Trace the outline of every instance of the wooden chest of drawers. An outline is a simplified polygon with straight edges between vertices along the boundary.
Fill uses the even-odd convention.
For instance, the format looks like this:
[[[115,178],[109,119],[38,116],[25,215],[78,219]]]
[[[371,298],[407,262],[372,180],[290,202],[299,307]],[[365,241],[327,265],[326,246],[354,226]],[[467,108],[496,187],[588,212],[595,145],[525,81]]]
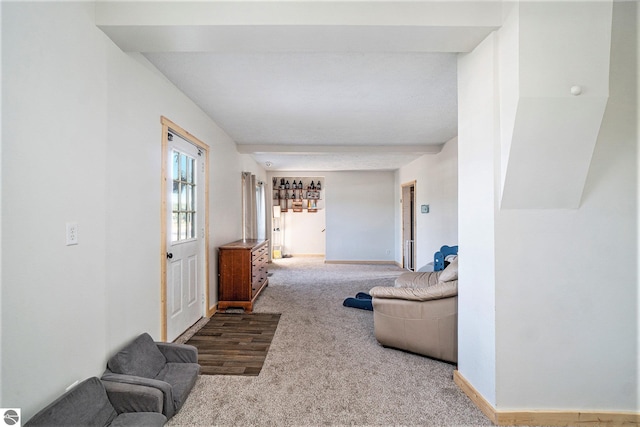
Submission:
[[[223,245],[219,247],[219,258],[218,273],[219,279],[218,310],[224,310],[231,308],[242,308],[247,312],[252,312],[254,301],[262,290],[268,283],[268,240],[246,239],[248,240],[240,240]]]

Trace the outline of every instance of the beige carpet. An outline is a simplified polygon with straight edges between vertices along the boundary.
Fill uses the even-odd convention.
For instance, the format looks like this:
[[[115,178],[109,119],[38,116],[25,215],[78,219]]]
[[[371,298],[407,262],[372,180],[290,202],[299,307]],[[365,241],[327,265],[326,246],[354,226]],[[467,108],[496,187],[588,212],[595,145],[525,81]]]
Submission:
[[[168,426],[288,426],[355,425],[385,426],[394,425],[447,426],[471,426],[492,425],[452,381],[454,366],[424,357],[380,346],[374,338],[372,312],[341,306],[344,298],[378,285],[391,285],[402,271],[395,266],[323,264],[322,259],[306,258],[281,259],[269,267],[273,273],[269,285],[258,299],[255,312],[282,313],[279,324],[261,373],[256,377],[204,375],[200,377],[181,411],[169,422]]]

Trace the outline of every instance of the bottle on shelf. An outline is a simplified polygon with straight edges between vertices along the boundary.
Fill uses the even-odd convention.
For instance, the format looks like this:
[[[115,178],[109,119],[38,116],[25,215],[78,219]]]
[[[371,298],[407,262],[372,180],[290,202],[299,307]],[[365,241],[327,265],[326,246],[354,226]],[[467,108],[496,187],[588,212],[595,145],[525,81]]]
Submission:
[[[314,182],[312,181],[311,180],[310,189],[314,190],[315,188]]]
[[[295,180],[293,180],[292,187],[295,191],[297,189],[297,185]]]
[[[290,185],[288,179],[285,184],[285,189],[288,189],[286,190],[290,189]]]
[[[318,181],[316,187],[317,190],[321,190],[321,183],[322,182]]]

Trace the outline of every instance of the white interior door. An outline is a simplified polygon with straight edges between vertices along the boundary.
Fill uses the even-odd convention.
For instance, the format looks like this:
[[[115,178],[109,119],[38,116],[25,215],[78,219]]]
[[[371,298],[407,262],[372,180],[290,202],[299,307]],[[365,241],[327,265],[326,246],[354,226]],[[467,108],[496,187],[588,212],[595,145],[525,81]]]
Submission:
[[[167,254],[166,285],[167,340],[172,341],[180,335],[203,316],[204,310],[204,243],[204,184],[204,166],[199,149],[177,135],[169,133],[168,152],[167,202]]]

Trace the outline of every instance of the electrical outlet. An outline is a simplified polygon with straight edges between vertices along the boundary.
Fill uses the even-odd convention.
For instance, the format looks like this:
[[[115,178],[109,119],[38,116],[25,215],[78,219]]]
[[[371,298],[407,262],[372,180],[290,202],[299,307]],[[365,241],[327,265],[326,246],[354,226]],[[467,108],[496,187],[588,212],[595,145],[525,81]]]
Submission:
[[[67,222],[66,225],[66,244],[67,246],[72,245],[77,245],[78,243],[78,226],[77,222]]]

